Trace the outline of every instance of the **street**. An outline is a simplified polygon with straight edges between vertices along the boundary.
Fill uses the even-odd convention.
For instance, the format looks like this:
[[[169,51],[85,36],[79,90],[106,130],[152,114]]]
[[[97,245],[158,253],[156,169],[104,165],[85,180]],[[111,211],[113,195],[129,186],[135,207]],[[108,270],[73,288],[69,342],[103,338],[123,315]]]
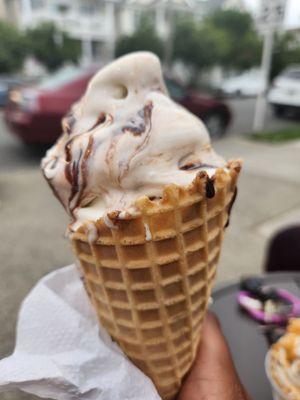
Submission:
[[[17,170],[25,168],[35,167],[39,165],[40,160],[46,150],[39,148],[31,148],[24,145],[19,138],[10,133],[4,123],[3,118],[3,113],[0,109],[0,171],[7,170]]]
[[[255,109],[255,99],[251,98],[244,98],[240,99],[233,99],[227,100],[232,110],[233,116],[233,122],[228,131],[229,136],[233,135],[238,136],[248,134],[252,131]],[[285,127],[290,126],[299,126],[300,121],[299,117],[297,118],[278,118],[274,116],[272,111],[270,107],[268,107],[266,115],[265,124],[265,130],[267,131],[278,130]]]
[[[4,125],[0,123],[0,206],[2,239],[0,243],[1,262],[0,271],[0,299],[2,306],[0,310],[0,359],[13,351],[17,313],[23,299],[37,281],[48,272],[72,262],[73,258],[67,241],[63,236],[68,220],[63,209],[52,194],[43,178],[38,166],[44,150],[28,149],[16,138],[8,133]],[[300,142],[292,142],[279,145],[261,144],[247,140],[246,134],[251,131],[254,108],[254,100],[230,100],[235,118],[227,137],[215,143],[216,150],[226,158],[244,158],[244,165],[239,184],[239,195],[232,214],[231,223],[226,234],[218,275],[218,284],[237,279],[243,275],[262,273],[268,240],[277,228],[300,219]],[[267,129],[300,123],[296,121],[276,120],[269,111],[266,125]],[[2,400],[34,400],[33,396],[12,392],[0,395]]]

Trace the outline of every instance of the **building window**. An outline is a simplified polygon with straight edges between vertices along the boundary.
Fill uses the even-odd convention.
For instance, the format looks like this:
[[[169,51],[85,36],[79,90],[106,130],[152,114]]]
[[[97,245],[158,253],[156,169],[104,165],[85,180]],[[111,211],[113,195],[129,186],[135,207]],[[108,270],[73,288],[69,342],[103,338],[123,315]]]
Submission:
[[[64,14],[68,12],[70,7],[69,5],[65,4],[61,3],[63,4],[60,4],[56,5],[56,9],[60,14]]]
[[[91,15],[95,14],[96,10],[97,12],[95,5],[89,4],[85,4],[80,6],[80,13],[84,15]]]
[[[36,10],[44,8],[45,4],[45,1],[43,0],[31,0],[31,8],[34,10]]]

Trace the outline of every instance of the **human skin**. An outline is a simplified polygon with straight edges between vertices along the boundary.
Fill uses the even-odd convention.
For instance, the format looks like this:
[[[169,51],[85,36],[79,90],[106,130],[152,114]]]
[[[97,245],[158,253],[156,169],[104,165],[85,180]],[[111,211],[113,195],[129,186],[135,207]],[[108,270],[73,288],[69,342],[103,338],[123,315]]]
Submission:
[[[224,337],[218,320],[212,313],[208,313],[204,323],[202,339],[193,368],[186,379],[177,400],[252,400],[246,392],[242,385],[235,369],[231,355],[228,346]]]

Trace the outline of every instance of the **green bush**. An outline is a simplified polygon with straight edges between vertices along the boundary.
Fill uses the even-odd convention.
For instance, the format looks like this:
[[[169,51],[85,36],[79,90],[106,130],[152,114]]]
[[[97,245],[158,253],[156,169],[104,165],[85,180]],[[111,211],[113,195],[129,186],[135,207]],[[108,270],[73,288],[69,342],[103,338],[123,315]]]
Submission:
[[[300,129],[297,127],[288,127],[279,130],[273,131],[268,131],[258,132],[250,134],[250,138],[257,141],[275,143],[279,143],[287,141],[295,140],[299,140],[300,138]]]
[[[153,25],[150,20],[147,16],[142,16],[141,20],[136,31],[135,31],[133,35],[127,36],[129,35],[121,36],[117,42],[116,47],[115,55],[118,57],[125,54],[136,51],[150,51],[161,57],[163,56],[164,50],[163,44],[162,40],[158,37],[156,33]]]
[[[26,42],[23,34],[14,27],[6,22],[0,21],[0,73],[10,73],[15,72],[21,69],[27,52]]]
[[[193,77],[192,79],[196,79],[199,72],[212,66],[219,65],[229,69],[245,70],[260,63],[262,47],[262,41],[255,30],[252,18],[250,14],[245,12],[240,12],[236,10],[218,10],[201,21],[197,21],[191,16],[184,15],[174,12],[172,16],[173,20],[172,50],[170,50],[172,60],[180,60],[190,67]],[[116,48],[116,57],[133,51],[144,50],[149,50],[161,57],[166,56],[168,43],[165,43],[156,35],[155,30],[148,17],[144,15],[135,33],[130,36],[124,36],[119,39]]]
[[[292,33],[288,32],[281,35],[277,35],[275,39],[271,72],[271,80],[275,77],[284,69],[288,66],[292,64],[300,64],[300,46],[299,41],[296,36]]]
[[[240,70],[245,70],[256,65],[260,64],[262,49],[262,40],[255,30],[252,17],[249,13],[237,11],[237,10],[230,9],[228,10],[219,10],[207,18],[206,23],[223,34],[226,42],[226,50],[221,55],[218,63],[223,66],[228,68],[232,68]]]
[[[81,54],[81,47],[80,42],[70,38],[67,34],[58,30],[53,23],[48,22],[40,25],[35,28],[27,30],[26,34],[27,38],[28,46],[30,53],[35,56],[35,58],[47,67],[49,71],[53,71],[61,67],[64,63],[68,61],[73,63],[77,63]]]
[[[182,61],[189,65],[198,71],[212,66],[218,63],[219,60],[228,49],[227,37],[224,33],[208,24],[204,23],[200,24],[195,22],[192,18],[186,17],[182,18],[178,18],[175,25],[174,34],[174,44],[173,59]]]

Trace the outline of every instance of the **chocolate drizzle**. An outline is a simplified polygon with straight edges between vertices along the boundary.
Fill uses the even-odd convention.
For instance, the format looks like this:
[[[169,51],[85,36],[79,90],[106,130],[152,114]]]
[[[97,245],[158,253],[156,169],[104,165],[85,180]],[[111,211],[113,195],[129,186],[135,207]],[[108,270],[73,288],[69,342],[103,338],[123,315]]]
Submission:
[[[69,210],[72,215],[74,210],[80,203],[82,196],[87,184],[87,168],[86,164],[89,157],[92,151],[93,143],[93,138],[90,134],[88,143],[84,154],[81,148],[79,154],[76,160],[72,160],[73,157],[72,154],[71,146],[73,139],[68,141],[65,146],[65,158],[66,162],[65,171],[65,176],[67,180],[71,186],[71,190],[70,195],[68,200],[69,206]],[[72,206],[71,204],[77,195],[77,199]],[[81,175],[81,183],[78,181]]]
[[[109,172],[111,181],[114,181],[113,177],[112,168],[111,163],[112,165],[115,149],[118,141],[118,137],[117,137],[112,140],[106,153],[105,160],[109,168]]]
[[[81,186],[76,205],[76,207],[79,203],[86,187],[87,185],[87,174],[88,176],[87,162],[91,154],[92,153],[94,140],[92,135],[90,135],[89,138],[88,144],[85,151],[82,161],[81,166],[81,173],[82,181]]]
[[[72,207],[70,206],[72,201],[79,191],[79,166],[82,155],[82,149],[80,149],[79,155],[77,159],[78,160],[73,160],[69,165],[69,170],[68,174],[70,178],[69,183],[70,181],[71,187],[71,192],[69,198],[69,208],[71,212],[75,209],[76,206]]]
[[[151,119],[152,115],[153,105],[152,101],[148,101],[143,108],[137,112],[136,116],[129,119],[129,123],[124,126],[121,130],[117,130],[114,135],[115,137],[111,142],[105,157],[106,162],[109,167],[110,175],[111,180],[113,181],[121,187],[121,181],[126,174],[128,173],[131,161],[147,144],[149,140],[149,135],[151,131],[152,126]],[[130,156],[127,160],[122,160],[118,163],[119,173],[117,177],[114,176],[112,162],[113,164],[114,154],[118,142],[121,136],[120,133],[126,133],[128,132],[134,135],[133,136],[142,138],[140,142],[134,147],[132,152]]]
[[[206,188],[206,197],[210,199],[214,197],[215,196],[214,179],[207,176],[206,185],[205,190]]]
[[[68,182],[71,183],[72,183],[72,178],[70,169],[70,165],[72,157],[71,152],[71,144],[73,140],[74,139],[70,139],[65,145],[65,149],[64,147],[65,153],[65,159],[66,163],[65,170],[65,176]]]
[[[198,162],[199,163],[195,163],[189,162],[191,163],[184,164],[184,165],[179,167],[180,170],[188,171],[190,170],[194,170],[202,168],[212,168],[216,169],[218,167],[216,166],[204,163]]]
[[[106,116],[104,112],[101,112],[93,126],[87,131],[89,132],[93,130],[98,126],[102,124],[106,121]]]
[[[228,217],[227,221],[225,225],[225,229],[226,228],[229,226],[230,222],[230,217],[232,209],[233,206],[236,199],[238,190],[236,186],[231,200],[228,207]]]
[[[138,111],[137,116],[130,119],[129,124],[123,127],[122,130],[123,133],[129,132],[133,134],[135,136],[141,136],[145,131],[149,123],[151,123],[151,118],[153,106],[153,102],[148,102],[144,107],[143,109]]]
[[[139,111],[138,114],[139,116],[143,117],[144,121],[144,125],[143,130],[139,135],[140,137],[143,133],[143,139],[141,143],[136,146],[133,152],[127,162],[122,171],[120,171],[118,178],[119,183],[120,183],[122,178],[127,174],[129,170],[130,164],[133,159],[138,153],[142,151],[147,144],[149,140],[152,127],[152,123],[151,119],[152,115],[153,105],[152,101],[150,101],[144,106],[143,110]]]

